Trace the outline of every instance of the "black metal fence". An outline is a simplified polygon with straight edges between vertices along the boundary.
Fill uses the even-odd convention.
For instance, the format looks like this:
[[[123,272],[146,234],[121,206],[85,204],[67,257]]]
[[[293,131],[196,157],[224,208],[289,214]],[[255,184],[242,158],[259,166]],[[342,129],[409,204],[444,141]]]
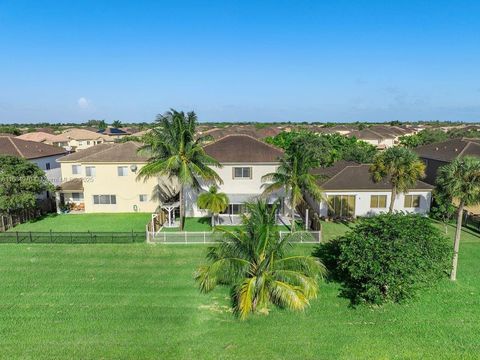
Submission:
[[[468,214],[470,213],[465,212],[464,215],[463,226],[471,230],[478,232],[480,232],[480,216],[478,215]]]
[[[49,243],[66,244],[70,243],[75,244],[114,243],[138,243],[145,242],[146,238],[145,232],[63,232],[12,232],[8,232],[0,233],[0,243]]]

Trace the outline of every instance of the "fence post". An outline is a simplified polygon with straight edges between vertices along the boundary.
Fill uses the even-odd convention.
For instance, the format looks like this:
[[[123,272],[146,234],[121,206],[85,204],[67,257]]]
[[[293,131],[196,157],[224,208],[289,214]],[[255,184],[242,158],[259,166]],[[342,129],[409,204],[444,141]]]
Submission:
[[[206,232],[205,231],[203,232],[204,236],[204,243],[206,243]]]
[[[134,235],[133,228],[131,233],[132,237],[132,243],[136,242],[134,240]]]
[[[16,233],[16,242],[19,243],[19,235],[17,230]]]
[[[53,243],[52,232],[51,228],[50,231],[50,242]]]
[[[188,232],[184,231],[185,237],[185,243],[188,243],[187,238],[187,233]]]
[[[31,230],[29,233],[29,238],[31,244],[32,242],[32,235]]]
[[[72,244],[73,242],[73,236],[71,230],[70,232],[70,240]]]
[[[93,243],[93,235],[90,231],[89,229],[88,232],[90,235],[91,243]]]

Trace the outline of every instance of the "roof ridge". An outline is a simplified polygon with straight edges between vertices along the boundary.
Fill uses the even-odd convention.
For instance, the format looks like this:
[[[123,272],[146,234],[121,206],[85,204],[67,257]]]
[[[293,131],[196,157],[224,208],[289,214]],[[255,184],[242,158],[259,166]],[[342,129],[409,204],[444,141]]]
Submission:
[[[347,168],[352,167],[359,167],[363,165],[364,164],[358,164],[356,165],[348,165],[346,166],[334,175],[331,177],[326,181],[322,185],[322,186],[328,183],[332,180],[334,179],[346,170]]]
[[[18,152],[21,156],[21,157],[25,158],[25,156],[15,143],[13,140],[13,138],[7,137],[7,138]],[[17,139],[21,141],[23,140],[19,139]]]
[[[206,147],[214,144],[224,139],[229,137],[242,136],[247,137],[255,141],[265,145],[272,148],[273,149],[281,152],[284,153],[284,150],[280,148],[268,143],[258,139],[250,135],[246,134],[238,133],[240,134],[228,134],[216,140],[215,140],[211,143],[205,145],[204,147]]]

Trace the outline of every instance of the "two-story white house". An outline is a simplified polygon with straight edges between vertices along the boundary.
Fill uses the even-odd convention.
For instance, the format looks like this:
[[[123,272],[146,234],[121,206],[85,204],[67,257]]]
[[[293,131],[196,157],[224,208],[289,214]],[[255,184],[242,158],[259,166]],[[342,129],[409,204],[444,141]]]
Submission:
[[[324,193],[324,199],[318,202],[309,199],[309,203],[322,218],[351,218],[376,215],[382,213],[388,212],[391,198],[391,185],[386,179],[379,182],[374,182],[369,171],[370,164],[361,164],[345,161],[340,161],[330,167],[314,169],[313,173],[321,176],[318,182]],[[433,186],[418,180],[415,185],[406,193],[399,193],[394,202],[394,211],[401,211],[409,213],[427,214],[430,209]]]
[[[229,201],[229,205],[221,217],[227,223],[238,223],[241,214],[245,213],[244,203],[255,199],[263,194],[265,182],[261,179],[266,174],[275,172],[279,165],[279,160],[283,155],[283,151],[271,145],[267,144],[248,135],[238,134],[234,135],[228,135],[204,147],[206,153],[217,160],[223,167],[214,169],[223,181],[219,186],[219,191],[227,194]],[[186,195],[186,216],[195,217],[207,216],[208,212],[198,208],[197,203],[198,192],[190,190]],[[267,196],[267,201],[272,203],[279,199],[281,206],[280,212],[284,212],[286,204],[284,191]],[[204,184],[203,188],[206,192],[211,184]]]

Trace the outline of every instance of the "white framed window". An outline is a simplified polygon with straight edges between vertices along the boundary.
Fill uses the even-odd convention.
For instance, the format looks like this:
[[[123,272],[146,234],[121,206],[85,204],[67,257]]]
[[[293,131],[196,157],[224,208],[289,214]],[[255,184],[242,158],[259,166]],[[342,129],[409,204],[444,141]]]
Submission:
[[[72,165],[72,174],[77,175],[77,174],[81,174],[81,165]]]
[[[93,195],[93,202],[95,205],[112,204],[116,204],[116,195]]]
[[[146,194],[140,194],[139,197],[139,201],[142,202],[147,202],[148,200],[148,198]]]
[[[387,196],[385,195],[371,195],[370,200],[370,208],[386,208]]]
[[[84,201],[84,194],[81,192],[76,192],[72,193],[72,200],[76,202],[79,202]]]
[[[86,144],[87,142],[87,145],[90,145],[90,141],[87,140]]]
[[[419,208],[420,206],[420,195],[405,195],[404,203],[404,207],[407,208]]]
[[[84,145],[83,144],[83,141],[79,141],[78,144],[80,146]]]
[[[234,167],[233,170],[233,178],[236,179],[251,179],[252,177],[252,168],[250,167]]]
[[[118,166],[117,169],[117,175],[123,177],[123,176],[127,176],[128,174],[128,166]]]
[[[86,166],[85,169],[85,175],[88,177],[95,177],[96,175],[96,170],[95,166]]]

